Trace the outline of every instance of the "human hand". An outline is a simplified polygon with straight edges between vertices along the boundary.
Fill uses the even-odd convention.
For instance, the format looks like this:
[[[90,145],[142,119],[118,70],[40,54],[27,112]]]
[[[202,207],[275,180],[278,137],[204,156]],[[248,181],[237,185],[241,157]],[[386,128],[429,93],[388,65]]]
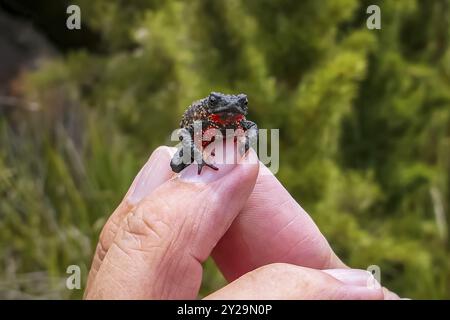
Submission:
[[[218,172],[206,170],[199,177],[193,165],[185,170],[180,177],[174,178],[169,166],[172,150],[164,146],[156,150],[136,178],[122,202],[109,219],[102,231],[89,276],[85,297],[96,299],[107,298],[140,299],[196,299],[202,278],[202,263],[212,253],[224,275],[231,280],[248,273],[207,298],[313,298],[382,299],[384,295],[382,289],[366,287],[367,279],[354,282],[355,276],[349,273],[353,270],[321,271],[308,268],[341,268],[345,267],[335,255],[312,221],[271,174],[258,174],[259,170],[268,170],[259,166],[256,156],[252,150],[246,155],[249,163],[236,165],[221,165]],[[284,262],[305,266],[301,267],[285,264],[270,264],[274,262]]]

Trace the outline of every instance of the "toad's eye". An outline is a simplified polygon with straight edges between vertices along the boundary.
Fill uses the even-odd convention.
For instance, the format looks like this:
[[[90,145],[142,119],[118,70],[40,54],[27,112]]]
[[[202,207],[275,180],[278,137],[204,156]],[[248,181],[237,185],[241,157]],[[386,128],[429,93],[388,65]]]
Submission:
[[[239,100],[239,102],[242,106],[242,104],[246,106],[248,105],[248,100],[246,96],[241,97]]]
[[[213,105],[217,104],[218,100],[219,100],[217,96],[213,95],[210,95],[209,98],[209,102],[212,106]]]

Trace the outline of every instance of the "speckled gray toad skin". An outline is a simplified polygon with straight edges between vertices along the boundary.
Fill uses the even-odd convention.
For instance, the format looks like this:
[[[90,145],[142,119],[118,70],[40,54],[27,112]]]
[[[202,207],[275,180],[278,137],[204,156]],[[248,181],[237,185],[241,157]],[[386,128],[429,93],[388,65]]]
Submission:
[[[231,95],[216,92],[212,92],[209,96],[193,103],[189,106],[183,115],[180,125],[179,138],[183,145],[177,151],[171,161],[171,167],[174,172],[180,172],[195,160],[198,166],[198,174],[200,174],[203,167],[206,166],[218,171],[218,168],[204,159],[202,152],[194,143],[194,122],[201,121],[202,133],[213,128],[221,131],[224,136],[227,129],[241,129],[246,132],[245,153],[249,148],[251,139],[257,139],[258,133],[257,125],[253,122],[246,119],[248,108],[248,99],[245,94]],[[191,149],[191,160],[189,163],[183,162],[183,150]],[[212,142],[203,143],[204,147]]]

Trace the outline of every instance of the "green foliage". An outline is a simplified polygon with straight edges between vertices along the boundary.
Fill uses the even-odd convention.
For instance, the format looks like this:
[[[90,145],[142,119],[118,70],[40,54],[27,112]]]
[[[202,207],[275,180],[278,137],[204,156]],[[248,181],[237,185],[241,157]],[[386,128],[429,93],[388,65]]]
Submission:
[[[382,30],[370,30],[365,27],[366,7],[374,1],[341,0],[337,1],[255,0],[135,1],[79,0],[84,21],[102,37],[102,54],[83,51],[72,52],[51,61],[26,78],[26,100],[37,106],[37,111],[18,111],[0,119],[0,253],[3,258],[0,267],[0,296],[81,298],[81,293],[64,290],[65,267],[77,263],[87,272],[100,229],[127,189],[138,169],[156,146],[170,143],[169,138],[187,104],[213,91],[246,92],[250,99],[250,117],[262,128],[280,128],[280,170],[278,177],[291,193],[313,217],[340,257],[352,267],[365,268],[373,263],[381,267],[383,284],[404,296],[412,298],[450,298],[450,252],[448,235],[450,143],[450,11],[449,0],[379,0],[382,14]],[[207,261],[203,295],[225,283],[212,262]],[[437,217],[442,206],[445,218]]]

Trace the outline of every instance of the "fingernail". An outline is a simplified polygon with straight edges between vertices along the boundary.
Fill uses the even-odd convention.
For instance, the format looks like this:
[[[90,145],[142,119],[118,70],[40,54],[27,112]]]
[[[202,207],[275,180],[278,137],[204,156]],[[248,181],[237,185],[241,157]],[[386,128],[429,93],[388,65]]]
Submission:
[[[201,172],[199,175],[196,162],[190,165],[180,173],[179,177],[182,181],[198,183],[196,182],[209,183],[218,180],[228,174],[238,165],[245,165],[250,163],[250,158],[254,159],[256,157],[249,157],[249,152],[255,152],[250,149],[242,158],[239,154],[238,148],[233,139],[228,139],[223,143],[221,142],[216,144],[214,157],[210,157],[206,160],[216,166],[218,170],[212,169],[206,166],[203,167]]]
[[[370,272],[366,270],[356,269],[330,269],[328,270],[322,270],[325,272],[347,285],[352,285],[357,286],[378,289],[382,287]]]
[[[176,149],[167,147],[158,147],[152,154],[147,162],[138,174],[133,182],[128,196],[127,197],[127,201],[132,204],[136,204],[146,197],[155,189],[160,185],[171,178],[173,174],[170,168],[170,160]]]

